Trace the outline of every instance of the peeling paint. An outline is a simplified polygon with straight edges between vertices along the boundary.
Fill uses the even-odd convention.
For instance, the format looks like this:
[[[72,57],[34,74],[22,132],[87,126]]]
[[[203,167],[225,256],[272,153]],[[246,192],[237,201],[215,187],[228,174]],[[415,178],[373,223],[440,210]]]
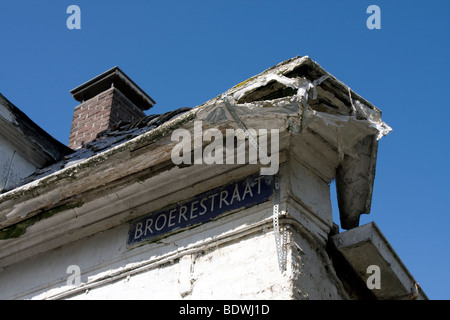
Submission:
[[[39,221],[49,218],[59,213],[67,210],[76,208],[80,207],[85,203],[82,201],[78,201],[78,202],[61,205],[55,208],[38,214],[30,218],[13,225],[0,230],[0,240],[4,240],[21,237],[26,232],[27,228]]]

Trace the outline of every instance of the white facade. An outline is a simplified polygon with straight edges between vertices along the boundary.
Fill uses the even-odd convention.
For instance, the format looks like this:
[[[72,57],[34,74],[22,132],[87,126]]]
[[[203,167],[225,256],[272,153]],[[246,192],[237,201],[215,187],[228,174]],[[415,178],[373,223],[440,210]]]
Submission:
[[[0,98],[0,191],[8,188],[14,185],[24,178],[33,173],[37,168],[38,164],[33,159],[33,150],[27,146],[26,139],[18,134],[18,130],[15,129],[17,123],[14,116],[6,106],[4,100]]]
[[[50,163],[60,159],[63,153],[69,151],[65,147],[51,137],[40,128],[10,102],[0,94],[0,192],[12,188],[23,179],[34,173],[36,169],[41,168]]]
[[[342,287],[336,285],[336,275],[330,272],[331,264],[324,249],[328,229],[331,225],[331,208],[328,185],[315,177],[300,164],[294,162],[282,168],[281,183],[282,197],[281,208],[286,217],[282,223],[282,231],[287,233],[288,244],[284,247],[286,251],[286,271],[279,270],[273,225],[273,200],[236,212],[149,244],[145,244],[133,249],[128,249],[126,244],[130,225],[126,223],[52,250],[42,255],[16,263],[3,269],[0,275],[2,289],[0,299],[52,299],[56,298],[79,299],[178,299],[182,298],[201,299],[338,299],[345,298],[345,292]],[[193,187],[179,193],[184,199],[194,196],[201,189]],[[306,189],[291,186],[316,185],[316,190],[308,195],[303,193]],[[80,268],[80,283],[73,277],[76,273],[68,267],[74,265]],[[311,206],[312,211],[307,210],[297,201],[297,197]],[[303,224],[314,226],[313,230],[306,230]],[[216,177],[216,183],[226,177]],[[145,181],[141,189],[151,182]]]
[[[132,139],[86,158],[72,162],[56,164],[56,169],[32,182],[0,195],[0,299],[358,299],[366,296],[381,298],[365,286],[367,275],[355,271],[354,278],[349,280],[343,268],[364,268],[357,256],[338,253],[358,245],[357,241],[346,242],[346,232],[335,238],[331,206],[329,184],[338,175],[342,206],[341,219],[351,229],[358,229],[359,217],[370,205],[378,139],[390,130],[382,121],[380,111],[350,90],[311,60],[306,57],[291,59],[231,89],[224,94]],[[139,243],[130,244],[130,236],[137,240],[147,228],[149,233],[175,223],[169,212],[158,224],[157,215],[171,206],[181,206],[188,201],[260,173],[262,164],[193,164],[175,165],[170,153],[177,144],[170,136],[174,130],[183,128],[193,136],[192,151],[207,150],[205,143],[196,149],[195,121],[202,121],[205,130],[213,128],[225,133],[227,129],[252,128],[275,129],[279,131],[278,161],[279,169],[268,197],[246,206],[241,195],[236,198],[243,206],[222,212],[208,221],[174,230]],[[388,269],[390,277],[397,278],[398,270],[390,270],[395,254],[389,256],[389,263],[383,263],[386,254],[378,254],[377,250],[392,251],[382,240],[371,252],[375,262]],[[413,278],[406,272],[396,296],[389,298],[405,298],[414,286]],[[333,240],[350,245],[330,250]],[[427,298],[420,290],[410,297]],[[135,221],[142,221],[138,231],[132,229]],[[201,213],[191,208],[190,217]]]

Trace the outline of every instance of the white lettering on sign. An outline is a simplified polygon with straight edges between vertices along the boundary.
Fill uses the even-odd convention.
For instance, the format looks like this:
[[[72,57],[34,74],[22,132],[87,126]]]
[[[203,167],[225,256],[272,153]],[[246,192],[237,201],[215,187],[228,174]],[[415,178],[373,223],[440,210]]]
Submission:
[[[133,246],[142,242],[147,242],[156,237],[169,232],[208,221],[226,212],[260,203],[268,200],[273,191],[272,180],[272,176],[253,176],[245,179],[204,193],[182,203],[160,211],[139,219],[132,223],[129,234],[128,245]]]

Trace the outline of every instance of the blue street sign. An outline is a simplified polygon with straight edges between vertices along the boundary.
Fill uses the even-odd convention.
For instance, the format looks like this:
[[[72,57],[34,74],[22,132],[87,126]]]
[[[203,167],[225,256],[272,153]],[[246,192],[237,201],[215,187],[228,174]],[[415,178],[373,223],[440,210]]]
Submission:
[[[198,195],[185,201],[167,207],[143,217],[139,218],[132,222],[129,231],[127,243],[128,247],[134,247],[141,244],[152,242],[189,227],[195,226],[209,221],[231,211],[252,206],[269,200],[273,193],[273,176],[262,176],[257,174],[248,177],[240,181],[234,182],[214,189]]]

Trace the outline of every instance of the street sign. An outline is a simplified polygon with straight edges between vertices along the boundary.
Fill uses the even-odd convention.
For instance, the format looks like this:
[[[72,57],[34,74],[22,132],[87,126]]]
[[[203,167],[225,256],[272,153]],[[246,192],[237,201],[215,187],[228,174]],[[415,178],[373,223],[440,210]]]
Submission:
[[[262,176],[257,174],[248,177],[242,180],[219,187],[198,195],[192,198],[162,209],[158,211],[137,219],[131,223],[129,231],[127,244],[129,248],[142,244],[152,242],[184,229],[204,223],[214,219],[228,212],[243,208],[249,207],[269,200],[273,193],[273,176]]]

